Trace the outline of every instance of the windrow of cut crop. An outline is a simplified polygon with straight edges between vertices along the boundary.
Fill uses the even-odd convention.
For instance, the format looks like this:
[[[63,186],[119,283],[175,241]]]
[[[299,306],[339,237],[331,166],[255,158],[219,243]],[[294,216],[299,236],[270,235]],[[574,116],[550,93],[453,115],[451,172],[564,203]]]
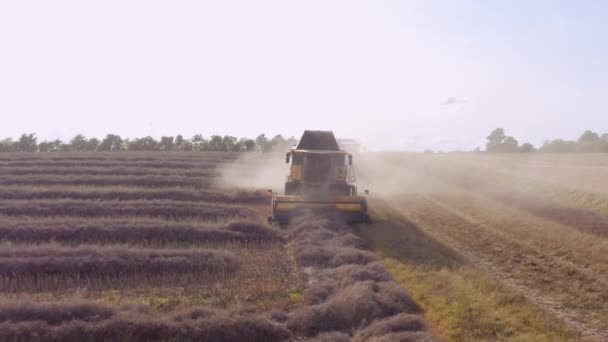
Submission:
[[[13,175],[0,177],[0,185],[29,185],[36,186],[59,185],[77,186],[84,185],[89,186],[93,185],[98,186],[128,186],[151,187],[186,187],[203,188],[207,187],[211,184],[210,179],[206,178],[175,176],[141,176],[115,175],[48,175]]]
[[[76,245],[85,243],[94,244],[124,244],[150,246],[169,246],[210,245],[235,242],[245,245],[256,245],[281,241],[282,237],[278,233],[277,229],[251,221],[240,221],[223,224],[203,224],[191,221],[187,222],[144,219],[110,219],[106,218],[92,219],[63,217],[55,218],[34,218],[26,219],[5,217],[0,219],[0,240],[8,241],[16,243],[36,243],[55,242],[63,244]]]
[[[165,169],[171,170],[180,169],[213,169],[219,164],[223,163],[223,161],[212,160],[192,161],[145,161],[123,160],[112,159],[102,160],[93,160],[82,159],[78,160],[14,160],[0,161],[0,168],[12,168],[53,167],[105,167],[109,168],[118,167],[135,167]]]
[[[181,219],[198,218],[211,221],[231,219],[231,218],[242,219],[251,218],[255,216],[252,210],[243,206],[177,201],[156,200],[148,201],[105,201],[71,200],[11,200],[9,201],[0,201],[0,215],[13,216],[17,215],[22,216],[42,217],[59,216],[100,217],[137,216],[155,217],[174,220]]]
[[[206,308],[193,308],[183,312],[172,314],[164,314],[135,307],[117,307],[84,302],[84,303],[49,304],[31,303],[7,303],[0,305],[0,341],[104,341],[205,341],[238,342],[242,341],[267,342],[292,340],[292,334],[283,326],[254,313],[234,313]]]
[[[62,199],[95,200],[121,200],[125,201],[146,200],[166,200],[223,203],[256,204],[269,204],[269,197],[265,191],[253,190],[228,190],[224,191],[214,190],[201,190],[185,187],[180,188],[170,187],[147,188],[143,187],[124,187],[62,186],[29,186],[0,186],[0,199],[7,200]]]
[[[239,263],[238,258],[231,253],[218,250],[192,249],[147,249],[103,246],[69,247],[49,244],[47,245],[31,245],[3,246],[0,250],[0,290],[6,292],[14,292],[60,290],[85,286],[89,289],[116,288],[138,286],[146,284],[189,284],[193,286],[228,277],[238,269]]]
[[[155,177],[168,176],[196,177],[203,178],[216,177],[218,173],[213,166],[194,169],[171,169],[150,167],[128,166],[115,166],[111,167],[103,166],[99,167],[79,166],[61,167],[53,166],[5,167],[0,165],[0,176],[22,175],[68,175],[75,176],[79,175],[100,176],[112,175],[113,176],[151,176]]]
[[[40,153],[16,152],[0,153],[0,161],[27,160],[95,160],[144,161],[228,161],[235,160],[241,155],[238,153],[231,153],[211,151],[202,152],[169,152],[157,151],[153,152],[145,151],[140,152],[130,151],[125,151],[120,153],[110,152],[70,152],[48,153]]]
[[[285,318],[286,326],[297,336],[324,340],[339,339],[346,340],[352,338],[356,341],[380,340],[389,341],[402,336],[409,341],[435,341],[433,335],[429,332],[418,307],[405,292],[400,285],[393,281],[384,267],[373,254],[363,249],[363,242],[341,218],[330,213],[303,213],[290,224],[289,238],[295,246],[295,256],[305,285],[303,295],[304,305],[290,312]]]

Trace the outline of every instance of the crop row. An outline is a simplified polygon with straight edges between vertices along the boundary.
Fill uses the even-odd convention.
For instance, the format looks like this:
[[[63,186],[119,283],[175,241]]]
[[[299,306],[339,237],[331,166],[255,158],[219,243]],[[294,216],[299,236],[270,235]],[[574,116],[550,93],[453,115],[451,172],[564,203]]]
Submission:
[[[201,177],[203,178],[216,176],[219,174],[214,170],[215,166],[211,165],[196,169],[171,169],[150,167],[120,166],[106,167],[108,166],[98,167],[88,167],[78,166],[64,167],[50,166],[44,167],[36,166],[18,167],[8,166],[8,167],[0,165],[0,176],[23,175],[88,175],[95,176],[99,175],[144,176],[172,176]]]
[[[159,151],[155,152],[123,152],[119,153],[111,152],[95,152],[91,153],[83,152],[42,153],[35,154],[29,153],[4,153],[0,154],[0,161],[13,160],[109,160],[148,161],[165,161],[169,160],[186,161],[204,161],[209,160],[216,161],[233,160],[239,157],[240,153],[211,152],[211,151],[203,153],[195,152],[191,153],[183,152],[178,153],[172,152],[164,152]]]
[[[23,303],[7,303],[0,306],[0,340],[5,341],[154,341],[221,341],[228,342],[237,341],[270,342],[292,340],[292,334],[284,327],[259,314],[243,314],[237,315],[222,311],[196,307],[184,312],[171,314],[162,314],[135,307],[120,307],[83,302],[57,304]]]
[[[159,217],[169,219],[199,218],[209,220],[214,220],[232,218],[250,218],[254,216],[253,212],[248,208],[243,206],[232,206],[190,202],[157,200],[149,201],[101,201],[57,200],[12,200],[10,201],[0,201],[0,215],[13,216],[17,215],[26,216],[40,216],[44,217],[61,215],[66,216],[96,217],[137,216]]]
[[[243,221],[217,225],[206,225],[173,221],[142,220],[98,219],[63,218],[49,218],[22,220],[9,220],[5,218],[0,220],[0,240],[18,243],[41,243],[54,241],[60,243],[73,245],[83,243],[148,245],[155,246],[178,245],[200,245],[231,242],[238,242],[245,244],[281,240],[277,230],[261,224]]]
[[[103,246],[69,247],[50,244],[48,245],[30,245],[4,246],[0,251],[0,290],[5,291],[37,291],[53,289],[61,289],[85,286],[90,289],[149,283],[159,284],[186,281],[198,282],[228,275],[238,269],[238,259],[233,254],[224,251],[197,249],[143,249]]]
[[[321,213],[307,214],[305,213],[291,221],[289,238],[295,245],[294,252],[298,266],[303,270],[303,282],[307,284],[303,292],[303,304],[286,316],[286,324],[289,329],[304,337],[315,337],[319,340],[338,340],[349,341],[352,337],[359,341],[375,340],[382,341],[434,341],[433,336],[428,332],[419,308],[400,286],[392,280],[387,271],[373,253],[362,249],[363,241],[354,234],[354,230],[340,218],[329,213],[325,215]]]
[[[12,175],[0,177],[0,185],[31,185],[35,186],[60,185],[71,185],[75,186],[80,185],[111,186],[129,186],[152,187],[192,187],[201,188],[210,186],[211,180],[207,178],[181,177],[177,176],[125,176],[101,175],[97,176],[79,175]]]
[[[84,159],[82,160],[59,160],[55,161],[49,160],[24,160],[26,161],[16,160],[0,161],[0,167],[75,167],[139,167],[152,168],[175,169],[206,169],[213,168],[217,165],[223,163],[220,161],[209,160],[195,161],[140,161],[122,160],[90,161]]]
[[[225,203],[264,204],[269,203],[269,198],[267,193],[263,191],[248,191],[244,190],[236,191],[221,191],[217,190],[211,191],[206,191],[189,188],[161,187],[155,188],[145,187],[141,188],[133,187],[101,187],[79,186],[0,186],[0,199],[7,200],[62,199],[97,200],[120,200],[124,201],[147,200],[164,200]]]

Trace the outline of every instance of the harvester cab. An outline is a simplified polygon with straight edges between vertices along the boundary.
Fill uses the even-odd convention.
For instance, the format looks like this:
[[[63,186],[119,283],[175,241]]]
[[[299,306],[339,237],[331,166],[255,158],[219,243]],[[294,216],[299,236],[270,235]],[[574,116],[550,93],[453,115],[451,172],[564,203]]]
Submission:
[[[356,177],[351,154],[340,149],[332,131],[311,131],[307,130],[303,134],[297,146],[286,153],[286,163],[290,164],[290,171],[285,186],[284,195],[272,194],[272,216],[268,217],[269,222],[287,223],[294,213],[302,209],[321,209],[335,211],[341,214],[349,222],[355,223],[370,222],[367,206],[367,197],[359,194],[355,185]],[[366,189],[364,195],[369,193]]]

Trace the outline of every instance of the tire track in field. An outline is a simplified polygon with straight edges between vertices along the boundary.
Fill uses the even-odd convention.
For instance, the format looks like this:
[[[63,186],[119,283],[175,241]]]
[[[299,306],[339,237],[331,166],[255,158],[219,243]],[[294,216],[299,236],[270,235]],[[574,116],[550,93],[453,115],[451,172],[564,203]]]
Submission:
[[[549,256],[541,254],[520,242],[490,228],[482,222],[472,222],[470,217],[438,199],[425,195],[418,194],[413,199],[400,200],[400,211],[406,218],[415,222],[437,240],[452,248],[464,256],[474,265],[493,275],[508,287],[523,295],[527,300],[575,327],[587,337],[602,340],[608,339],[608,331],[598,320],[597,313],[605,317],[608,313],[608,308],[601,301],[603,296],[597,278],[589,278],[589,274],[582,274],[579,270]],[[572,294],[573,283],[558,272],[565,266],[569,272],[576,272],[569,275],[595,287],[585,288],[582,293],[588,295],[588,304],[597,299],[594,313],[567,304],[558,298],[560,294]],[[550,290],[558,293],[546,293]],[[543,285],[551,287],[542,289]],[[594,294],[600,298],[593,298]]]

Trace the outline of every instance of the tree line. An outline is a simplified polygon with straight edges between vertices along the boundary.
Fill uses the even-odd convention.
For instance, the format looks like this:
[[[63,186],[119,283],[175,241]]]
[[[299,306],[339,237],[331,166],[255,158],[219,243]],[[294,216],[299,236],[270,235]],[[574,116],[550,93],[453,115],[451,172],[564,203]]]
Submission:
[[[0,141],[0,152],[107,152],[130,151],[213,151],[232,152],[269,152],[275,150],[286,150],[298,141],[294,137],[284,138],[281,134],[269,139],[265,134],[258,135],[255,139],[247,138],[239,138],[228,135],[212,135],[208,138],[204,138],[200,133],[190,138],[186,138],[181,135],[171,136],[164,136],[159,139],[149,136],[131,139],[124,138],[116,134],[107,134],[105,138],[99,139],[94,137],[88,138],[81,134],[76,135],[69,141],[63,141],[59,139],[48,141],[39,141],[34,133],[21,135],[18,139],[6,138]]]
[[[548,140],[538,149],[529,143],[519,144],[517,140],[511,136],[507,136],[503,128],[497,128],[487,137],[486,152],[493,153],[529,153],[533,152],[556,153],[589,153],[608,152],[608,133],[599,134],[589,130],[585,131],[576,141],[566,140],[562,139]]]

